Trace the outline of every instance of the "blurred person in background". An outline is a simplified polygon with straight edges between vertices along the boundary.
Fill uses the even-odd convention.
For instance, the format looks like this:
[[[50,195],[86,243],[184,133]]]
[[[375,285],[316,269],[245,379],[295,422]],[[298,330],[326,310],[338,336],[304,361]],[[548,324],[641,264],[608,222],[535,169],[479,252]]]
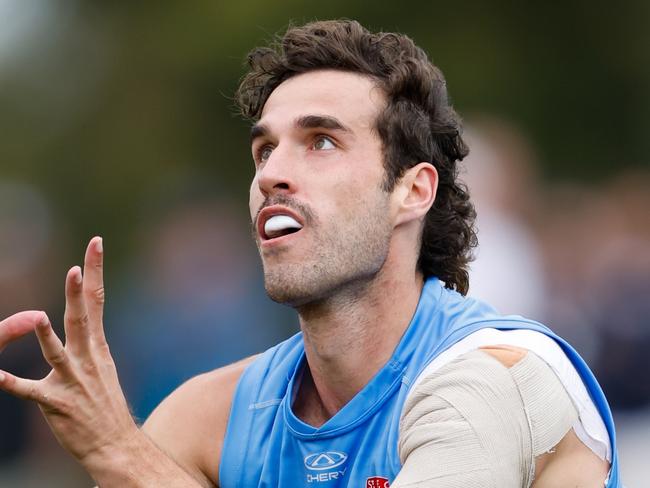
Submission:
[[[650,358],[647,353],[650,346],[649,305],[647,298],[650,291],[650,224],[648,210],[650,203],[647,190],[650,178],[645,172],[629,172],[621,175],[608,183],[592,189],[575,185],[560,185],[550,190],[547,198],[549,211],[545,219],[541,241],[549,267],[550,287],[548,315],[559,330],[576,344],[591,361],[613,406],[625,409],[647,407],[650,403],[650,380],[646,374],[650,369]]]
[[[175,486],[238,486],[295,484],[297,472],[307,473],[300,482],[340,480],[338,484],[358,483],[403,486],[413,479],[444,479],[455,485],[470,480],[517,479],[516,486],[529,486],[535,472],[538,486],[553,486],[570,478],[602,485],[612,460],[607,486],[620,487],[611,415],[605,399],[586,365],[570,347],[542,325],[517,317],[500,317],[487,305],[467,297],[467,253],[471,247],[473,210],[463,189],[456,184],[456,164],[466,153],[454,112],[448,104],[444,79],[411,40],[396,34],[370,34],[354,22],[328,22],[289,29],[280,52],[260,48],[251,58],[252,68],[240,92],[243,111],[257,121],[252,133],[257,172],[251,190],[251,211],[264,264],[268,294],[298,309],[304,334],[296,336],[259,357],[190,381],[163,402],[144,427],[155,443],[136,429],[128,412],[103,333],[103,241],[95,237],[87,248],[84,270],[72,267],[66,280],[66,347],[55,337],[44,313],[24,311],[2,323],[8,341],[35,328],[45,356],[54,369],[46,379],[34,383],[3,373],[2,389],[39,402],[60,442],[105,486],[137,486],[142,483]],[[449,393],[464,397],[453,409],[489,400],[466,391],[478,380],[488,389],[498,379],[514,388],[508,408],[479,408],[473,421],[482,422],[484,413],[494,412],[479,431],[511,454],[506,464],[498,451],[482,451],[487,460],[467,452],[452,437],[440,439],[435,384],[451,381]],[[534,401],[542,423],[530,422],[528,409],[516,391],[540,380],[554,394]],[[529,453],[516,450],[548,419],[554,441],[541,449],[533,441]],[[415,243],[422,241],[425,249],[444,233],[453,254],[423,254]],[[487,331],[490,341],[457,353],[452,362],[442,354]],[[440,447],[467,460],[460,468],[431,461]],[[530,353],[516,339],[505,348],[492,339],[522,337],[521,331],[536,345]],[[522,385],[514,375],[523,363],[535,373]],[[575,372],[573,386],[557,376],[559,370]],[[438,219],[448,210],[453,214],[425,230],[424,219]],[[451,374],[467,375],[460,383],[449,380]],[[446,258],[460,266],[451,270],[443,266]],[[312,165],[300,164],[306,148]],[[588,417],[601,423],[594,435]],[[518,416],[522,432],[510,430]],[[435,261],[423,271],[424,255]],[[465,435],[477,436],[471,421]],[[414,123],[400,125],[399,113]],[[318,171],[321,158],[331,164]],[[286,258],[294,252],[303,260]],[[497,393],[493,401],[507,400]]]
[[[592,293],[588,313],[607,347],[601,349],[594,367],[602,379],[603,388],[611,397],[613,406],[627,409],[646,408],[650,405],[650,319],[650,215],[650,174],[638,171],[629,171],[614,179],[602,196],[611,200],[616,209],[619,230],[608,239],[601,239],[601,244],[596,246],[593,266],[588,275],[589,289]]]
[[[479,242],[474,259],[470,266],[470,286],[469,295],[486,301],[504,314],[518,314],[538,320],[546,320],[546,279],[543,255],[537,242],[535,224],[539,213],[540,193],[535,156],[529,143],[515,127],[494,117],[482,116],[473,118],[467,127],[465,134],[470,152],[464,163],[465,172],[461,176],[468,186],[477,213],[476,224]]]

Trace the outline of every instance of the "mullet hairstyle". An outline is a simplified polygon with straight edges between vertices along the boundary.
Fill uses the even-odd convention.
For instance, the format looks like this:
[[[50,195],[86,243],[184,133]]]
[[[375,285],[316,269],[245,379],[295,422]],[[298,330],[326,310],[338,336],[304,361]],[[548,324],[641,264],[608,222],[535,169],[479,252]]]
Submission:
[[[439,183],[435,201],[426,216],[420,241],[420,251],[417,268],[426,277],[435,276],[444,281],[446,287],[466,295],[469,287],[468,264],[472,258],[472,249],[478,244],[474,226],[475,212],[466,187],[458,181],[458,162],[468,154],[468,149],[461,137],[461,123],[450,103],[443,74],[429,60],[425,52],[407,36],[395,33],[371,33],[357,22],[349,20],[314,21],[302,26],[291,27],[269,47],[258,47],[248,54],[249,71],[243,78],[235,96],[237,106],[245,118],[257,121],[269,96],[282,82],[295,75],[321,69],[334,69],[370,76],[384,92],[388,103],[375,121],[375,128],[382,142],[385,171],[383,189],[390,192],[406,170],[421,162],[431,162],[438,171]]]

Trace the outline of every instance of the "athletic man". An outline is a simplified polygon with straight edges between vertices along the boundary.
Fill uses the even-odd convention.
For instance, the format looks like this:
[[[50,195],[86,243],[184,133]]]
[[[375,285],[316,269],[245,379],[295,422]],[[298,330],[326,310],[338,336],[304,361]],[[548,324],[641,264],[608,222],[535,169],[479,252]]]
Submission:
[[[276,49],[262,48],[250,54],[251,69],[239,88],[238,101],[244,114],[254,120],[251,136],[256,172],[250,189],[250,210],[269,296],[298,310],[302,332],[259,356],[192,379],[167,398],[139,430],[129,414],[103,333],[102,240],[94,237],[87,250],[84,271],[72,267],[66,281],[65,348],[55,336],[44,312],[22,312],[0,323],[0,346],[34,329],[53,372],[41,381],[31,381],[4,374],[0,387],[12,394],[38,402],[60,443],[76,457],[102,487],[281,486],[365,487],[407,486],[456,487],[620,487],[613,424],[607,402],[587,366],[569,345],[542,325],[519,317],[502,317],[485,304],[465,297],[469,254],[474,241],[473,211],[466,192],[456,179],[458,162],[467,154],[457,118],[448,101],[444,79],[419,48],[401,34],[371,34],[354,21],[332,21],[290,28]]]

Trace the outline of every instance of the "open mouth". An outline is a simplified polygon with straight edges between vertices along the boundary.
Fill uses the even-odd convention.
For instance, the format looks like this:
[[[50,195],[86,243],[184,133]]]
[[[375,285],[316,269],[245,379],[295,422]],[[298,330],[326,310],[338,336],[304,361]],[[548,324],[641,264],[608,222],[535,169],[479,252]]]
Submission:
[[[280,237],[298,232],[303,226],[293,218],[287,215],[274,215],[265,221],[264,228],[263,237],[268,240],[274,239]]]
[[[274,207],[268,207],[263,210],[258,217],[258,234],[263,242],[269,242],[298,232],[304,227],[298,215],[283,207],[276,206]]]

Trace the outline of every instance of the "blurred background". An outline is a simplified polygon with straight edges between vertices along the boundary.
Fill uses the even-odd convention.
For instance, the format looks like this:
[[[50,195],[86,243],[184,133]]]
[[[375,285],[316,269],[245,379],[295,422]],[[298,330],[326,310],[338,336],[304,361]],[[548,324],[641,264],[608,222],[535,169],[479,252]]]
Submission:
[[[247,124],[236,116],[231,97],[244,70],[245,54],[294,22],[343,17],[358,19],[370,29],[405,32],[421,45],[446,75],[455,106],[464,117],[471,153],[462,172],[477,204],[480,246],[473,269],[471,294],[490,300],[500,309],[542,320],[572,342],[595,370],[615,410],[624,480],[629,488],[647,486],[650,452],[650,203],[650,2],[640,0],[612,3],[577,0],[561,2],[373,2],[332,0],[328,2],[196,0],[192,1],[0,0],[0,317],[25,309],[45,309],[60,328],[63,311],[63,280],[68,267],[80,263],[88,238],[102,234],[106,248],[107,333],[128,399],[137,418],[144,419],[161,399],[188,377],[262,350],[298,330],[293,312],[270,302],[264,295],[259,262],[249,234],[247,198],[253,168],[249,152]],[[87,487],[92,482],[56,444],[37,408],[0,394],[0,487]],[[0,367],[23,376],[39,377],[47,373],[34,338],[28,336],[1,354]]]

